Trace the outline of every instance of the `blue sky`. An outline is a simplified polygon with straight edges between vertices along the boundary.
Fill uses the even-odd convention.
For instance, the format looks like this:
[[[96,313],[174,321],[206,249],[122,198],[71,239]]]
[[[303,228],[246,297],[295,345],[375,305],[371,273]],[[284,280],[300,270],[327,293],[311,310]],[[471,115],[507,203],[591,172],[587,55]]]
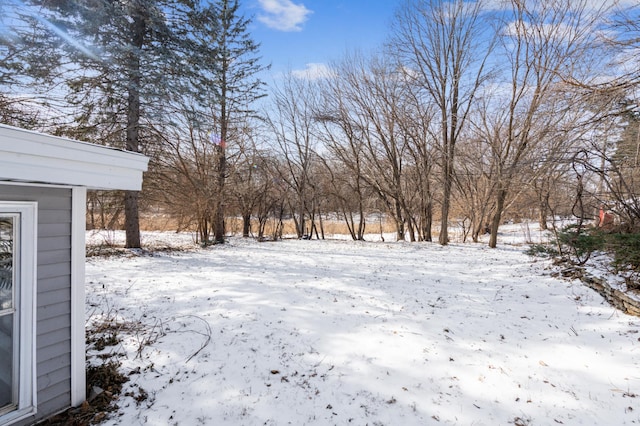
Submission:
[[[254,40],[261,44],[260,53],[265,64],[271,63],[272,67],[271,73],[275,75],[287,71],[313,70],[319,66],[341,58],[346,51],[357,49],[368,50],[381,45],[389,34],[389,27],[396,9],[401,4],[401,0],[241,0],[245,15],[253,18],[251,33]]]

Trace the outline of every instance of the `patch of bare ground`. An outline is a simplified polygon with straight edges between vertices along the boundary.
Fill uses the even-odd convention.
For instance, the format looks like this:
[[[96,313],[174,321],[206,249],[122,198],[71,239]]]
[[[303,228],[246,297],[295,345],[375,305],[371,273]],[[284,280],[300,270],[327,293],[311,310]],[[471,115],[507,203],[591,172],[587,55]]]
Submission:
[[[87,399],[78,407],[74,407],[38,423],[41,426],[85,426],[99,424],[118,411],[119,407],[116,403],[123,390],[123,385],[129,381],[129,376],[139,372],[133,371],[127,373],[122,371],[121,364],[118,360],[122,354],[117,350],[121,340],[120,335],[122,331],[129,331],[142,325],[134,323],[126,323],[109,318],[92,324],[86,331],[86,341],[88,350],[86,376],[86,391]],[[146,400],[148,396],[145,390],[137,387],[136,395],[129,391],[126,395],[131,397],[138,403]]]

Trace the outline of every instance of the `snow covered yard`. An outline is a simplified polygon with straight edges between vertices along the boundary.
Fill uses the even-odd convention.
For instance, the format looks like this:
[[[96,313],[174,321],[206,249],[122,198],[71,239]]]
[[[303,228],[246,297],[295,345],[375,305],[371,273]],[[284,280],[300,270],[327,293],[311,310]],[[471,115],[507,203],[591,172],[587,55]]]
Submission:
[[[533,263],[520,247],[503,245],[493,250],[478,244],[442,246],[434,244],[287,240],[268,244],[233,237],[228,244],[188,252],[160,253],[150,256],[91,258],[87,265],[87,320],[93,324],[109,318],[140,325],[123,330],[120,345],[102,350],[120,354],[123,372],[132,372],[119,403],[120,413],[111,415],[105,424],[196,425],[473,425],[607,425],[640,424],[640,319],[616,312],[598,294],[578,284],[551,278],[544,262]],[[143,389],[147,398],[135,398]]]

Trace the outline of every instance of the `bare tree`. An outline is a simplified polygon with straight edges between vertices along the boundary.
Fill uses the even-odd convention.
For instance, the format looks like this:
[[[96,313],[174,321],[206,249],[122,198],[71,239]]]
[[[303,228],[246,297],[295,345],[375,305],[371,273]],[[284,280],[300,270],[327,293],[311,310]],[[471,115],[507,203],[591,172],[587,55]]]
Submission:
[[[407,160],[408,137],[400,126],[406,87],[402,73],[398,72],[389,58],[379,55],[366,59],[361,55],[354,55],[345,59],[335,68],[331,99],[341,98],[340,102],[334,105],[334,110],[329,106],[325,115],[336,121],[346,137],[342,138],[336,137],[332,140],[332,150],[342,159],[346,160],[345,165],[358,172],[361,178],[376,194],[383,203],[395,223],[397,238],[404,241],[407,230],[411,240],[415,239],[414,223],[406,219],[411,216],[403,180],[403,168]]]
[[[242,236],[246,238],[250,236],[251,232],[251,219],[258,204],[262,201],[262,197],[266,195],[267,188],[265,184],[268,184],[271,176],[266,166],[267,159],[264,157],[263,153],[256,149],[246,148],[239,153],[238,161],[233,166],[229,167],[228,186],[228,190],[243,221],[242,230]]]
[[[283,157],[283,168],[279,169],[280,177],[294,194],[291,203],[297,236],[301,238],[306,235],[308,214],[310,210],[311,196],[314,186],[312,171],[313,164],[317,159],[315,153],[318,143],[314,129],[317,124],[315,116],[316,89],[310,80],[296,77],[293,73],[289,71],[274,89],[273,94],[273,109],[268,116],[268,122],[276,143],[275,147]]]
[[[450,202],[454,178],[454,162],[456,145],[466,124],[469,112],[474,99],[486,76],[486,63],[492,43],[481,46],[481,42],[487,40],[487,24],[482,18],[482,1],[470,2],[462,0],[415,0],[407,2],[398,12],[391,47],[403,65],[408,77],[414,79],[416,85],[423,88],[425,98],[436,106],[437,110],[438,143],[440,152],[443,188],[439,242],[443,245],[449,243],[448,228]]]
[[[491,225],[490,247],[496,247],[498,231],[507,200],[516,178],[528,162],[556,162],[559,155],[568,153],[567,143],[578,140],[580,135],[586,132],[583,107],[576,110],[575,98],[563,82],[569,80],[571,73],[584,67],[585,53],[593,46],[592,37],[601,16],[600,11],[591,9],[587,0],[571,2],[566,1],[532,2],[525,0],[510,0],[511,9],[502,36],[502,51],[509,66],[502,90],[495,90],[506,102],[497,101],[492,108],[494,116],[492,127],[486,129],[485,136],[491,147],[496,167],[496,180],[497,184],[495,207]]]
[[[344,219],[351,235],[354,240],[363,240],[366,226],[366,209],[367,189],[368,185],[364,178],[364,143],[359,126],[351,117],[351,111],[346,98],[344,79],[332,78],[326,78],[322,87],[322,103],[317,108],[315,117],[320,125],[319,136],[328,150],[328,155],[323,158],[327,170],[330,174],[330,181],[333,188],[331,192],[337,206],[339,213]]]
[[[115,191],[89,191],[87,195],[87,229],[116,229],[118,221],[121,219],[122,211],[122,193]]]
[[[621,6],[609,10],[606,31],[598,32],[604,43],[611,50],[606,58],[610,58],[608,72],[596,79],[592,79],[588,81],[572,80],[573,84],[580,87],[587,88],[592,92],[611,95],[618,97],[626,97],[640,85],[640,71],[637,66],[636,61],[640,47],[640,4],[636,2],[615,2]]]
[[[214,212],[214,242],[225,243],[225,202],[228,154],[226,148],[231,143],[242,143],[237,138],[242,138],[246,116],[255,114],[251,107],[252,103],[264,96],[261,79],[257,75],[268,67],[260,66],[258,53],[259,45],[252,40],[249,33],[250,20],[240,15],[238,0],[217,0],[210,3],[209,7],[205,8],[198,46],[205,52],[213,48],[215,55],[202,62],[198,67],[204,71],[199,81],[206,90],[206,94],[212,98],[208,100],[211,110],[211,141],[216,147],[216,169],[217,177],[215,184],[217,193]]]
[[[598,52],[606,63],[606,71],[583,78],[569,76],[568,82],[582,95],[593,111],[594,121],[597,128],[584,150],[586,154],[578,159],[585,171],[585,176],[592,176],[597,181],[591,183],[592,191],[590,199],[600,207],[612,210],[628,230],[633,230],[640,220],[640,202],[637,196],[640,180],[637,170],[640,154],[640,114],[639,101],[637,89],[640,85],[640,76],[636,59],[640,50],[640,3],[615,2],[614,7],[603,10],[607,17],[605,30],[596,33],[601,41],[604,52]]]
[[[328,177],[330,188],[327,192],[331,199],[331,206],[338,217],[342,217],[353,240],[364,240],[364,236],[366,228],[367,204],[368,199],[366,186],[358,172],[344,166],[344,162],[335,158],[331,159],[323,159],[325,166],[325,170]],[[357,171],[358,162],[356,161],[355,166]]]
[[[399,104],[397,116],[398,125],[402,134],[406,141],[408,160],[403,178],[405,190],[405,197],[410,212],[407,219],[413,221],[419,241],[432,241],[433,212],[435,201],[433,172],[436,167],[436,157],[437,135],[433,130],[435,109],[432,103],[426,102],[419,96],[420,88],[413,85],[412,79],[408,79],[403,75],[404,84],[403,95],[403,102]]]
[[[163,149],[155,154],[152,159],[155,164],[149,179],[153,180],[156,191],[152,195],[158,204],[164,206],[167,212],[178,219],[180,226],[188,227],[192,225],[196,225],[199,243],[206,244],[210,241],[213,230],[213,222],[216,198],[220,195],[216,192],[217,167],[217,147],[210,142],[208,133],[195,125],[188,116],[182,115],[181,125],[164,129],[160,133],[167,136],[163,144]],[[173,120],[178,120],[180,115],[176,113]]]
[[[621,225],[620,229],[629,232],[636,232],[640,222],[640,172],[638,171],[640,163],[640,115],[637,110],[637,106],[626,102],[620,102],[616,113],[599,120],[600,131],[597,136],[591,139],[586,155],[578,159],[587,179],[591,177],[591,185],[586,189],[591,189],[591,193],[587,197],[591,202],[592,211],[601,208],[606,211],[614,213]],[[599,217],[598,224],[602,224]]]
[[[478,242],[480,235],[486,233],[491,213],[491,200],[494,196],[495,186],[494,174],[495,170],[495,164],[492,160],[490,148],[478,133],[475,127],[486,117],[474,117],[474,130],[472,134],[467,136],[459,146],[457,156],[457,168],[455,176],[455,183],[458,190],[456,194],[461,206],[463,223],[469,222],[467,231],[471,233],[471,237],[474,242]],[[467,234],[465,231],[465,239]]]

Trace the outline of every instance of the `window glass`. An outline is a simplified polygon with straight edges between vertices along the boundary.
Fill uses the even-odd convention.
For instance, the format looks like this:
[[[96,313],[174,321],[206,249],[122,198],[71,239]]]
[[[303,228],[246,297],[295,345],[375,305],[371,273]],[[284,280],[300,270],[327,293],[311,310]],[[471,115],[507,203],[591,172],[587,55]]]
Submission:
[[[13,294],[14,280],[13,275],[14,257],[14,217],[8,216],[0,216],[0,311],[8,310],[13,308]]]
[[[15,262],[14,255],[15,215],[6,215],[0,215],[0,410],[14,405],[15,385],[15,367],[14,358],[15,354],[14,329],[14,297],[15,289],[14,276]]]
[[[13,356],[14,352],[13,335],[13,315],[4,315],[0,317],[0,410],[5,407],[13,404],[14,400],[13,396],[14,392],[14,379]]]

